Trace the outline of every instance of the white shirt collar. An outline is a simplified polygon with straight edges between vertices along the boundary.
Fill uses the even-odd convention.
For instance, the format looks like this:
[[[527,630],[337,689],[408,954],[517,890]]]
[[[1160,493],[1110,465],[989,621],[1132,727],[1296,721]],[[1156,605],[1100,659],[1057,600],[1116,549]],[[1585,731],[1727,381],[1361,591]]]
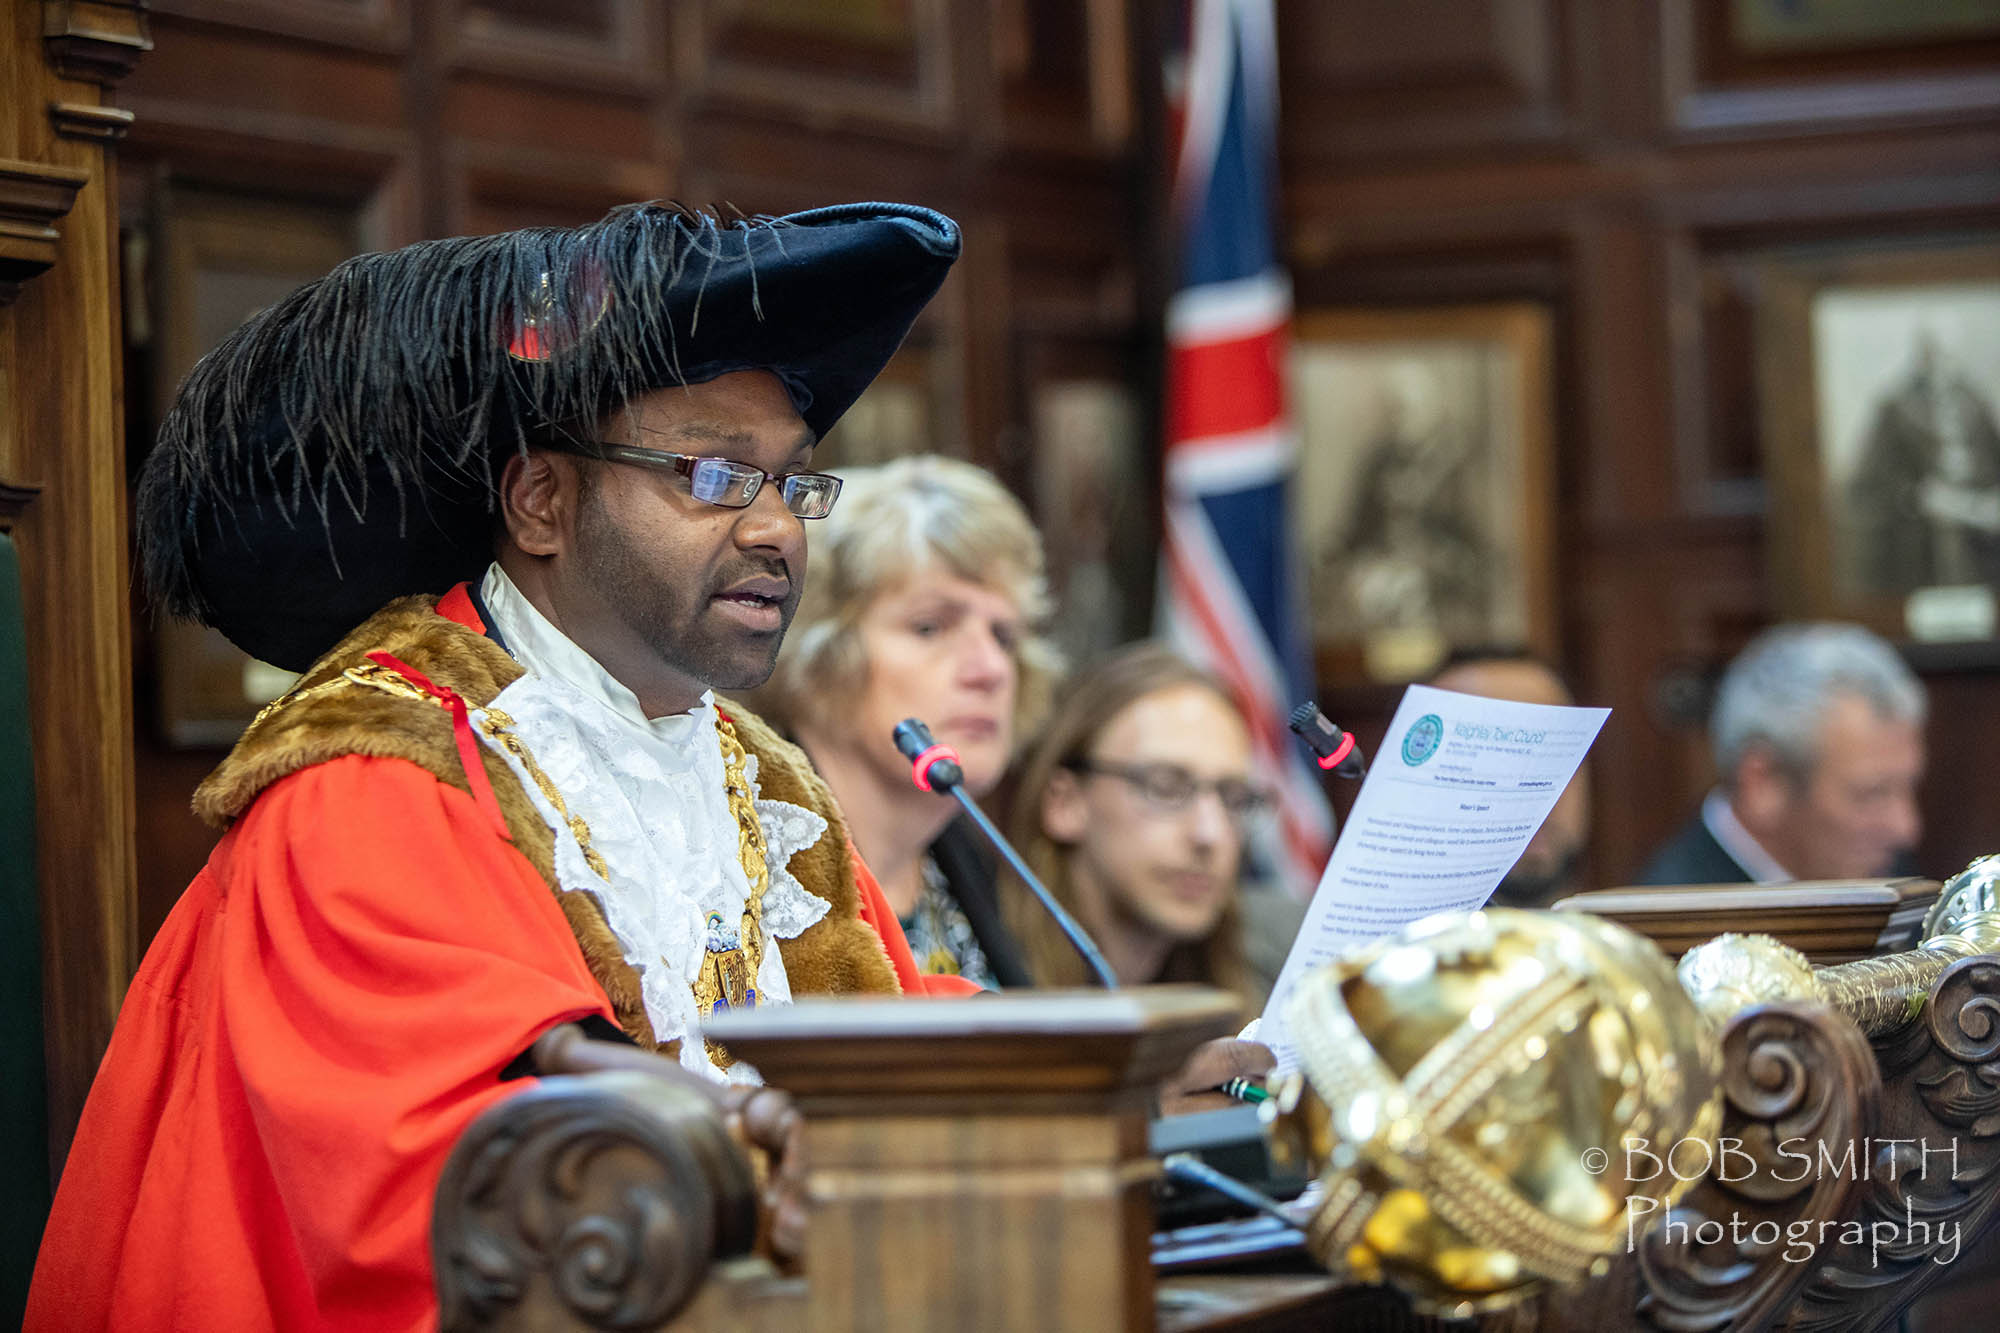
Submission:
[[[1792,883],[1796,878],[1761,846],[1737,817],[1723,792],[1718,787],[1707,794],[1701,808],[1701,819],[1718,844],[1743,871],[1759,884]]]
[[[634,694],[538,611],[496,563],[481,581],[480,594],[493,626],[527,672],[495,698],[543,776],[529,772],[522,753],[489,739],[554,835],[555,880],[566,891],[588,891],[597,899],[626,959],[638,971],[642,1001],[661,1041],[690,1037],[701,1021],[692,981],[705,964],[711,920],[725,933],[738,928],[750,887],[742,862],[737,817],[729,802],[712,692],[692,712],[647,720]],[[790,991],[779,940],[792,939],[829,913],[830,902],[806,889],[788,868],[793,854],[820,841],[828,827],[815,811],[761,797],[754,753],[743,765],[765,841],[769,885],[763,897],[762,925],[767,941],[755,981],[760,1003],[788,1003]],[[702,1041],[681,1040],[681,1064],[705,1077],[741,1082],[758,1078],[749,1065],[713,1066]],[[561,792],[562,809],[554,805],[542,779]],[[584,851],[578,828],[590,838],[596,864]]]
[[[713,692],[704,692],[699,706],[687,713],[648,719],[634,693],[548,620],[495,561],[489,568],[480,585],[480,595],[509,653],[531,673],[558,678],[601,703],[624,720],[663,740],[680,741],[713,707]]]

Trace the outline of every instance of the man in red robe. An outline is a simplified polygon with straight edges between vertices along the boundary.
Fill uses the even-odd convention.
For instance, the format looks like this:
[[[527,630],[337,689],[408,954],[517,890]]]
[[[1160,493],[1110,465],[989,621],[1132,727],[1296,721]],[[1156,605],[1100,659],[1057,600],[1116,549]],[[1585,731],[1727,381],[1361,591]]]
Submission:
[[[437,1323],[427,1231],[442,1163],[474,1117],[533,1078],[537,1039],[566,1021],[662,1054],[726,1102],[755,1078],[699,1039],[700,1018],[725,1005],[781,1003],[795,995],[950,991],[958,978],[923,976],[805,756],[717,692],[752,687],[767,677],[805,578],[806,526],[838,500],[838,481],[810,470],[812,448],[885,363],[958,252],[956,226],[927,209],[870,203],[734,224],[649,204],[584,227],[442,241],[355,259],[252,319],[190,374],[145,466],[137,509],[147,579],[169,610],[213,624],[252,655],[303,673],[198,790],[194,808],[226,833],[156,938],[132,985],[68,1158],[38,1262],[26,1323],[41,1329],[424,1329]],[[1194,1059],[1168,1090],[1210,1087],[1247,1070],[1237,1046]],[[800,1217],[778,1209],[777,1243],[796,1242]]]
[[[649,205],[577,230],[436,242],[355,260],[252,320],[191,374],[147,464],[138,509],[149,580],[172,609],[216,625],[252,654],[305,672],[201,787],[195,808],[227,831],[152,945],[131,989],[68,1159],[37,1266],[29,1329],[418,1329],[436,1323],[427,1226],[443,1160],[475,1115],[523,1086],[537,1037],[569,1020],[662,1052],[715,1085],[749,1078],[699,1041],[698,1018],[716,1007],[806,995],[927,989],[829,799],[799,752],[712,691],[753,687],[767,675],[805,575],[805,523],[834,501],[838,485],[810,471],[811,448],[887,359],[957,252],[956,227],[928,209],[865,205],[736,225]]]

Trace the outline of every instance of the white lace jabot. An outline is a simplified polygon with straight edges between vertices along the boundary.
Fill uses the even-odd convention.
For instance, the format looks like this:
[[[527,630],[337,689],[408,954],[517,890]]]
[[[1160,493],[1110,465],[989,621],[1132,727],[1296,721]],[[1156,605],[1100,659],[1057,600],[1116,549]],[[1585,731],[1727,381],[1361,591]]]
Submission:
[[[727,800],[713,694],[707,692],[693,711],[649,720],[631,692],[545,618],[495,563],[479,587],[493,626],[527,674],[493,700],[562,798],[571,817],[582,821],[608,875],[593,872],[574,833],[516,758],[501,748],[529,797],[555,833],[555,870],[562,889],[595,893],[627,960],[640,975],[642,995],[656,1036],[662,1043],[694,1032],[700,1016],[691,984],[705,956],[707,916],[738,922],[750,889],[739,859],[738,833]],[[794,937],[826,914],[830,904],[804,888],[787,868],[793,854],[816,843],[827,828],[820,815],[792,804],[756,798],[755,805],[766,841],[770,882],[763,901],[765,945],[755,985],[762,1003],[788,1003],[791,996],[777,939]],[[754,1081],[754,1072],[740,1065],[717,1069],[700,1040],[682,1040],[679,1060],[689,1069],[726,1081]],[[754,755],[747,775],[757,792]]]

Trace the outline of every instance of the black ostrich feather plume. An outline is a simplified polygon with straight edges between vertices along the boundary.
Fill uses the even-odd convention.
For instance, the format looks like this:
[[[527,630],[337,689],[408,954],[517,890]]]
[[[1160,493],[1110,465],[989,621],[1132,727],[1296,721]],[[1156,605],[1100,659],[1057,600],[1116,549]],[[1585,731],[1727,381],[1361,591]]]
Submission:
[[[483,565],[491,534],[494,475],[507,454],[551,433],[588,427],[629,399],[653,389],[751,367],[779,373],[808,425],[822,435],[887,361],[957,254],[957,228],[936,212],[898,204],[853,204],[784,217],[728,217],[658,202],[624,207],[591,225],[432,241],[352,259],[256,315],[201,360],[187,376],[143,469],[137,500],[140,556],[149,587],[164,610],[218,625],[251,653],[299,666],[393,595],[445,588]]]

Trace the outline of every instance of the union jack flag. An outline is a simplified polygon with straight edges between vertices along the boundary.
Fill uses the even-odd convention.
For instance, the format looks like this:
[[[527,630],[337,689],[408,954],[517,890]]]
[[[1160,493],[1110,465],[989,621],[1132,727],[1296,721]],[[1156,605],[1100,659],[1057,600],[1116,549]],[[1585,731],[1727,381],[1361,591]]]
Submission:
[[[1159,620],[1165,637],[1226,680],[1250,723],[1257,765],[1277,789],[1277,870],[1301,897],[1310,892],[1329,853],[1334,822],[1318,776],[1286,734],[1285,719],[1294,703],[1311,695],[1288,517],[1288,489],[1296,444],[1284,402],[1291,289],[1276,246],[1276,49],[1272,0],[1191,0],[1186,49],[1169,61],[1166,90],[1176,133],[1174,200],[1179,247],[1177,284],[1167,310],[1164,431],[1165,511]]]

